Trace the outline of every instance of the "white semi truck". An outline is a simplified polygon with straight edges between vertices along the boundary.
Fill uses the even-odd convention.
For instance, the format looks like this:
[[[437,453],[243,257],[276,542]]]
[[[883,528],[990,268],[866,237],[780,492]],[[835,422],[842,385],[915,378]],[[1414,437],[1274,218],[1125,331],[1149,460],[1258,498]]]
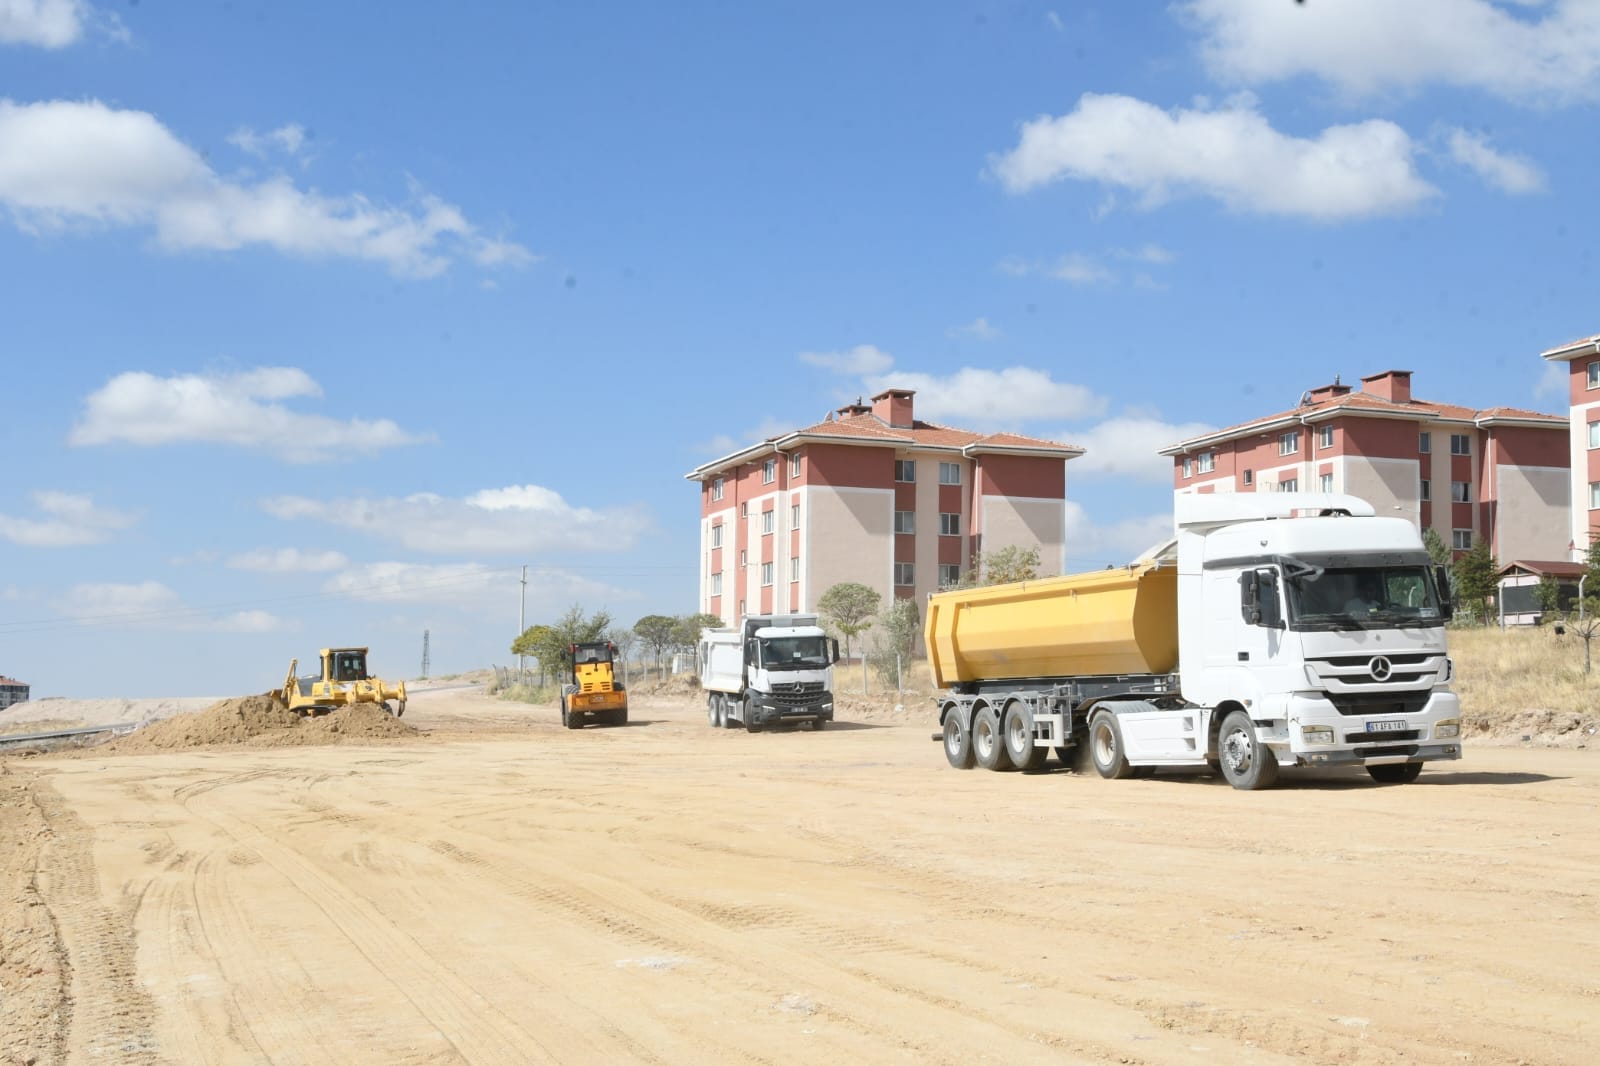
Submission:
[[[1366,501],[1342,494],[1269,493],[1178,496],[1175,502],[1176,539],[1126,567],[1058,578],[934,594],[926,611],[925,638],[935,681],[941,686],[939,740],[956,768],[1037,769],[1053,749],[1067,762],[1074,746],[1086,743],[1097,771],[1106,779],[1148,775],[1161,767],[1218,769],[1236,789],[1260,789],[1273,784],[1280,766],[1360,766],[1379,783],[1413,782],[1427,761],[1460,759],[1461,720],[1444,630],[1451,613],[1447,575],[1432,563],[1413,524],[1401,517],[1378,516]]]
[[[751,733],[784,723],[809,722],[816,731],[833,719],[833,665],[838,659],[838,642],[825,634],[814,614],[748,616],[736,627],[703,630],[699,648],[701,684],[706,693],[710,725],[729,729],[741,724]]]

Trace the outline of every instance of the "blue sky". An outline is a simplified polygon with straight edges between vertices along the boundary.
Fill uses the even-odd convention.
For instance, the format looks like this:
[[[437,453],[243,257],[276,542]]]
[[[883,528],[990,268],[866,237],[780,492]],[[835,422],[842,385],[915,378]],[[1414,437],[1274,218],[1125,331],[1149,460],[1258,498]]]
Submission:
[[[1593,199],[1600,89],[1600,5],[1559,0],[1186,0],[1168,5],[1035,3],[423,5],[89,3],[82,0],[0,0],[0,243],[7,476],[0,490],[0,670],[47,696],[231,695],[265,690],[324,644],[368,644],[382,673],[414,677],[427,629],[434,675],[510,661],[526,564],[529,625],[579,602],[623,622],[695,609],[697,464],[889,385],[916,388],[919,417],[967,428],[1005,428],[1089,447],[1068,469],[1070,568],[1095,568],[1147,547],[1170,519],[1170,466],[1155,451],[1190,435],[1292,406],[1307,387],[1407,368],[1420,398],[1565,412],[1565,391],[1538,352],[1596,329]]]

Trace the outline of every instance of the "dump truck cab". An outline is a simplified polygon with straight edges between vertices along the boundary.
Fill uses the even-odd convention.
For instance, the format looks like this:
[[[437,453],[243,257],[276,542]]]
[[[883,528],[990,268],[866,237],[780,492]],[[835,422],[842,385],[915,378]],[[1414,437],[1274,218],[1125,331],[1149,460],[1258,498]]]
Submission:
[[[615,676],[616,645],[608,641],[573,643],[568,650],[570,661],[570,681],[563,686],[561,696],[562,724],[571,729],[581,728],[588,720],[599,724],[626,725],[628,718],[628,703],[625,687]]]

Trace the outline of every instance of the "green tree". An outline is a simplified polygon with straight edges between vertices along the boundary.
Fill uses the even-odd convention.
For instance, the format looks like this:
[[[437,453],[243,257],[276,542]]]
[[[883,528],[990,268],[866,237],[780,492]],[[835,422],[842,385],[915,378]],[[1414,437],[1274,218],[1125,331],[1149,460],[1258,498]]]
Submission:
[[[1600,633],[1600,598],[1585,596],[1581,605],[1581,615],[1567,622],[1568,627],[1583,640],[1585,652],[1585,675],[1591,673],[1591,643],[1594,637]]]
[[[622,661],[631,661],[631,652],[637,638],[631,629],[619,626],[614,626],[606,631],[605,638],[616,646],[618,658]]]
[[[1590,543],[1585,554],[1585,562],[1587,566],[1587,576],[1583,582],[1586,601],[1590,592],[1600,593],[1600,529],[1591,529],[1590,534]]]
[[[675,619],[671,634],[671,644],[680,649],[691,649],[697,646],[700,640],[702,630],[708,628],[722,628],[723,622],[720,617],[706,613],[697,613]]]
[[[892,683],[898,680],[897,672],[915,653],[921,632],[921,621],[917,601],[907,598],[897,598],[881,613],[879,630],[875,637],[873,650],[869,655],[869,662],[883,680]]]
[[[539,624],[529,627],[513,642],[511,650],[513,654],[534,656],[538,659],[542,676],[562,677],[571,664],[570,645],[602,640],[610,622],[610,615],[604,609],[588,616],[581,606],[576,604],[552,625]]]
[[[1000,584],[1037,579],[1041,562],[1040,549],[1036,546],[1025,549],[1015,545],[1010,545],[991,552],[974,554],[968,567],[957,583],[944,587],[956,589]]]
[[[1553,576],[1545,575],[1540,580],[1534,591],[1536,601],[1543,619],[1547,621],[1559,613],[1560,599],[1560,584]]]
[[[867,586],[856,582],[844,582],[830,586],[818,600],[818,610],[824,621],[845,638],[845,656],[849,657],[850,639],[870,628],[869,618],[877,613],[881,605],[881,594]]]
[[[552,672],[559,657],[560,641],[551,625],[537,624],[527,628],[512,642],[511,651],[513,655],[533,657],[538,663],[542,682]]]
[[[1486,539],[1481,539],[1453,565],[1451,572],[1459,603],[1475,618],[1482,621],[1487,619],[1489,601],[1497,586],[1497,566]]]
[[[1452,552],[1444,543],[1438,532],[1430,526],[1422,532],[1422,540],[1425,550],[1434,564],[1448,566],[1452,564]]]
[[[655,614],[641,617],[632,628],[638,639],[650,654],[654,664],[659,667],[663,653],[672,643],[673,629],[677,622],[676,617]]]

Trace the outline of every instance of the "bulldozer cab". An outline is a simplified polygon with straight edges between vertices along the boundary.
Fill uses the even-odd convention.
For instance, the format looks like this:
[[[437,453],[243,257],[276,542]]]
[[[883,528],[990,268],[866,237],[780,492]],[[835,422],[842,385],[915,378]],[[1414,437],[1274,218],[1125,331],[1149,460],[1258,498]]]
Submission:
[[[575,644],[570,646],[573,683],[584,690],[601,681],[608,683],[612,680],[615,645],[608,641]]]
[[[364,681],[368,679],[366,659],[368,649],[362,648],[350,649],[323,649],[324,675],[326,680],[339,682]]]

